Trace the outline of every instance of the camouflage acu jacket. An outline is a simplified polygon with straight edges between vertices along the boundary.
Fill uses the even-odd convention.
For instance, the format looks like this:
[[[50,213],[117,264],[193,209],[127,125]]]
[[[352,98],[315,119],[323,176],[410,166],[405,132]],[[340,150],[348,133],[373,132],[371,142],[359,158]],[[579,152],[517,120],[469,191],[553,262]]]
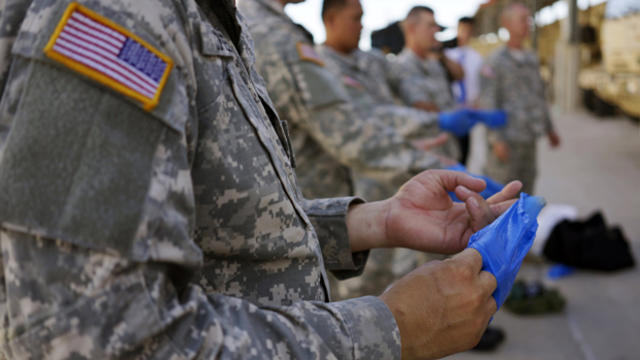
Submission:
[[[421,60],[412,50],[405,48],[397,57],[394,62],[394,67],[405,72],[407,76],[403,77],[403,81],[399,84],[399,95],[405,104],[412,105],[417,102],[430,102],[436,104],[441,111],[451,110],[455,108],[456,104],[451,91],[451,87],[446,75],[446,71],[441,63],[436,60]]]
[[[496,108],[505,110],[508,116],[507,125],[499,130],[493,130],[490,135],[491,139],[515,142],[530,142],[551,131],[553,127],[545,96],[544,84],[539,71],[539,63],[535,54],[529,51],[524,51],[522,59],[517,59],[512,55],[507,47],[502,47],[489,57],[481,72],[481,91],[479,99],[479,103],[482,107],[491,109]]]
[[[0,350],[10,359],[89,359],[336,358],[399,358],[399,334],[390,311],[374,296],[329,304],[325,268],[356,271],[364,264],[364,254],[351,254],[344,220],[351,198],[306,202],[298,193],[290,160],[293,156],[285,127],[277,116],[261,79],[254,70],[253,46],[242,23],[238,22],[233,1],[120,0],[49,1],[3,1],[0,46],[2,96],[0,118],[3,143],[0,161],[0,243],[2,247],[0,293]]]

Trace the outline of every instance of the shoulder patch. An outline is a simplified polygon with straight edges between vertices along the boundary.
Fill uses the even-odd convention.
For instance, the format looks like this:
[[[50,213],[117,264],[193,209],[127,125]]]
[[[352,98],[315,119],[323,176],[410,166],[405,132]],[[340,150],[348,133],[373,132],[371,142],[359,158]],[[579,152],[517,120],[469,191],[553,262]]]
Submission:
[[[301,60],[312,62],[320,66],[325,66],[324,62],[320,56],[311,45],[299,41],[296,45],[298,54]]]
[[[495,76],[495,74],[491,66],[489,65],[484,65],[481,70],[481,74],[486,77],[489,78],[494,78]]]
[[[171,59],[132,33],[108,19],[72,1],[43,51],[50,58],[94,80],[142,103],[145,110],[150,111],[157,105],[173,65]]]

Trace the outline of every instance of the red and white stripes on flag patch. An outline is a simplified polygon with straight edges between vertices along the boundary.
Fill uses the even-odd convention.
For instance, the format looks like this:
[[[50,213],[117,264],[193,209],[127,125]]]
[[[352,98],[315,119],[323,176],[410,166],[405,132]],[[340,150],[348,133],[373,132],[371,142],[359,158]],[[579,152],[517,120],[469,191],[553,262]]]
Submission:
[[[171,70],[172,60],[130,32],[98,14],[76,3],[72,3],[67,9],[54,34],[45,48],[45,52],[48,56],[93,79],[143,103],[145,109],[150,110],[157,105],[162,90]]]

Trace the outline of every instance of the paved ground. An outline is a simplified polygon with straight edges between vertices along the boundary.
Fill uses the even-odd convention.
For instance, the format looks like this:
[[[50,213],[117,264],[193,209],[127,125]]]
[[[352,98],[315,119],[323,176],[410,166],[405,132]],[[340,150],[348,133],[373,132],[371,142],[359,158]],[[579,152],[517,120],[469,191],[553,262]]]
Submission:
[[[516,316],[503,309],[495,316],[493,324],[501,327],[507,332],[507,339],[496,352],[484,354],[470,352],[449,357],[448,360],[488,359],[507,360],[640,360],[640,266],[632,270],[611,274],[581,271],[554,282],[543,276],[550,265],[537,266],[525,264],[519,276],[530,279],[543,278],[546,284],[558,288],[567,299],[568,303],[565,311],[562,315],[528,317]],[[540,147],[540,175],[536,193],[543,196],[551,203],[571,204],[578,208],[581,216],[586,216],[600,208],[610,223],[621,225],[632,244],[637,262],[640,262],[640,145],[640,127],[623,118],[597,119],[583,112],[574,114],[556,116],[556,124],[563,139],[563,147],[557,151],[551,151],[544,140]]]

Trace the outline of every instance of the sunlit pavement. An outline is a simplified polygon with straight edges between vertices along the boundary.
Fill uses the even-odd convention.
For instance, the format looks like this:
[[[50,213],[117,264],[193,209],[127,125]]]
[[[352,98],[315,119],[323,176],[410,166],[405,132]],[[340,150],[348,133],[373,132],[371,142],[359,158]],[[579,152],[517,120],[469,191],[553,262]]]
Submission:
[[[550,264],[542,265],[524,264],[520,276],[529,280],[542,279],[546,285],[558,288],[568,301],[563,314],[527,317],[512,314],[505,310],[499,310],[491,324],[505,329],[507,339],[496,351],[487,353],[469,352],[446,358],[463,360],[472,359],[547,360],[565,359],[604,360],[640,360],[640,271],[638,267],[631,270],[610,274],[586,271],[580,271],[554,282],[545,276]],[[562,147],[555,151],[550,150],[545,138],[539,148],[540,177],[537,186],[537,194],[545,197],[549,203],[569,204],[577,207],[582,218],[600,208],[610,224],[620,224],[633,246],[636,263],[640,261],[640,127],[624,117],[598,119],[584,112],[566,115],[556,114],[555,122],[563,140]]]

